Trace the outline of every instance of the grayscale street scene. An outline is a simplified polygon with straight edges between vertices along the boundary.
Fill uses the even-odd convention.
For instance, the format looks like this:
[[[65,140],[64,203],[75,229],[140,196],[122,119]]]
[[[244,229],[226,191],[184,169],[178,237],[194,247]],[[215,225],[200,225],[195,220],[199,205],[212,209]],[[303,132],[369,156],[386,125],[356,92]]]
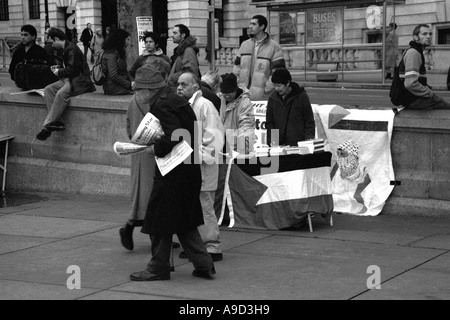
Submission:
[[[315,300],[450,300],[450,27],[450,0],[308,0],[181,0],[0,0],[0,300],[178,300],[171,314],[216,317],[231,315],[276,316],[274,301]]]

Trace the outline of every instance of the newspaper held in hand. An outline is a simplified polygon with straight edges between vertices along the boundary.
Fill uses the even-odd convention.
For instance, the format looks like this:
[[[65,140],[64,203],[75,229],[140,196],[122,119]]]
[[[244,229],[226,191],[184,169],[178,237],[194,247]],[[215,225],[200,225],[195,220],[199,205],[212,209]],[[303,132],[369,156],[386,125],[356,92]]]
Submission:
[[[152,113],[147,113],[139,125],[135,133],[130,142],[116,142],[114,145],[114,150],[117,155],[121,157],[140,153],[146,151],[149,147],[152,144],[163,136],[165,136],[159,121]]]
[[[164,176],[177,166],[183,162],[193,151],[189,144],[184,140],[179,143],[173,148],[171,152],[164,157],[160,158],[155,156],[156,163],[163,177]]]

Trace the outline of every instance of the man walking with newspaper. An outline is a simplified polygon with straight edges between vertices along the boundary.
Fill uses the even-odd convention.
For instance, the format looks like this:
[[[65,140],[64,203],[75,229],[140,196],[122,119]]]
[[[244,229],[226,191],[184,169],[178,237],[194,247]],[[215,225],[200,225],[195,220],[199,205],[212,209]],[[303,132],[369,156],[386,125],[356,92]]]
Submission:
[[[200,162],[202,170],[202,188],[200,194],[200,200],[203,212],[204,224],[198,227],[200,234],[213,261],[219,261],[223,260],[220,238],[220,232],[214,208],[215,190],[216,192],[218,181],[218,156],[224,145],[224,129],[218,112],[213,103],[202,96],[200,77],[192,73],[188,72],[182,74],[178,80],[177,94],[181,97],[188,100],[197,118],[198,130],[201,134],[196,140],[200,146]],[[180,254],[180,258],[187,258],[186,254],[183,250]]]

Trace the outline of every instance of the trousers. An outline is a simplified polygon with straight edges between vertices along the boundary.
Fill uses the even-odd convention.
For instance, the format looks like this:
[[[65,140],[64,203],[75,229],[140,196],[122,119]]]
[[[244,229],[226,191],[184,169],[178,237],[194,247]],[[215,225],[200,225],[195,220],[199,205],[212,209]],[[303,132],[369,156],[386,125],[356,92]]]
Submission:
[[[405,107],[408,109],[422,110],[439,109],[445,109],[450,110],[450,103],[445,100],[441,97],[435,94],[430,98],[425,98],[419,97],[413,102]]]
[[[70,101],[71,93],[70,82],[68,78],[61,80],[57,81],[45,87],[44,92],[45,96],[44,98],[46,103],[47,109],[47,115],[45,119],[43,124],[44,126],[60,119],[63,113]]]
[[[215,213],[214,205],[215,197],[215,191],[200,191],[200,200],[203,212],[204,224],[198,227],[199,232],[208,252],[211,253],[222,253],[220,238],[220,230],[218,224],[217,217]]]
[[[211,256],[206,250],[205,246],[203,243],[197,228],[195,228],[186,232],[176,234],[188,258],[193,264],[195,269],[201,271],[206,271],[208,272],[212,270],[214,266]],[[152,257],[147,266],[147,270],[152,273],[163,276],[170,275],[170,258],[172,247],[172,239],[173,235],[169,234],[162,235],[150,235]]]

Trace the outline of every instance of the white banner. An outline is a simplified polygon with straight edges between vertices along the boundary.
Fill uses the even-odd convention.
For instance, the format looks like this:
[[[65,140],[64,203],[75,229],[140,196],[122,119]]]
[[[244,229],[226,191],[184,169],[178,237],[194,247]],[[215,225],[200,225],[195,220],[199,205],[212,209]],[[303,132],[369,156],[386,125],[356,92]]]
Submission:
[[[333,157],[331,171],[334,211],[338,212],[358,215],[375,216],[381,212],[386,201],[394,187],[390,182],[395,180],[390,147],[395,113],[391,110],[372,110],[346,109],[336,105],[312,105],[314,112],[318,137],[328,140]]]

